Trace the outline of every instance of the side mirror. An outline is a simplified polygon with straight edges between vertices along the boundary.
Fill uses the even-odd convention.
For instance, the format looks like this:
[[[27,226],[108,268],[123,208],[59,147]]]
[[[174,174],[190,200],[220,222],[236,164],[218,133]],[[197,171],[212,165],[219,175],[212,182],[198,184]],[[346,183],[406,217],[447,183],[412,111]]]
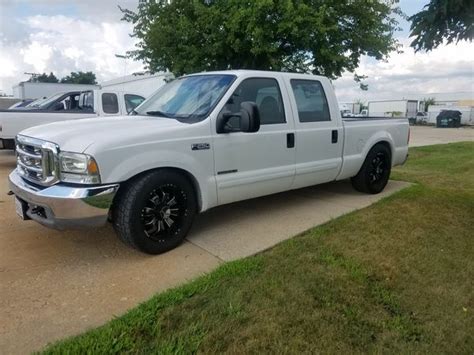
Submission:
[[[240,112],[236,113],[222,111],[217,118],[217,125],[216,130],[218,134],[224,133],[239,132],[253,133],[258,131],[260,127],[260,115],[258,107],[255,102],[242,102]],[[229,123],[233,119],[239,123],[237,127]]]

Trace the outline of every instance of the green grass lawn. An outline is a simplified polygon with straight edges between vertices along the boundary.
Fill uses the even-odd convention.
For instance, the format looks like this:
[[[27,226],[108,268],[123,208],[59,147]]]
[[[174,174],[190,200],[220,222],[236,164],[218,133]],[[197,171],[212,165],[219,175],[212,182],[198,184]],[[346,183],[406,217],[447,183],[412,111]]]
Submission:
[[[401,353],[474,353],[474,143],[458,143],[411,149],[408,164],[393,171],[392,178],[414,182],[413,186],[362,210],[349,214],[306,232],[262,254],[224,265],[215,271],[188,284],[158,295],[124,315],[99,328],[55,344],[47,349],[46,353],[105,353],[122,352],[145,353],[153,352],[166,353],[266,352],[291,353],[299,352],[344,353],[378,352]]]

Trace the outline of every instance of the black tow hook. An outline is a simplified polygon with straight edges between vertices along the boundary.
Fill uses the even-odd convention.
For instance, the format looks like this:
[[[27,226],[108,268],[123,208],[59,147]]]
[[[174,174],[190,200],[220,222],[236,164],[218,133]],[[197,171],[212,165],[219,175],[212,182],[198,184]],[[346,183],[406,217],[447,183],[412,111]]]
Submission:
[[[6,194],[9,196],[13,195],[15,194],[11,191],[10,191]]]

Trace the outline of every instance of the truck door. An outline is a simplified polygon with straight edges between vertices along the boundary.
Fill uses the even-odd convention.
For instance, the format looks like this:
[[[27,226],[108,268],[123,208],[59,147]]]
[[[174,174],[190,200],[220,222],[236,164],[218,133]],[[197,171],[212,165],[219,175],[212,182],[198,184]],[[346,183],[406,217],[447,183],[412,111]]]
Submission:
[[[295,77],[290,79],[286,84],[289,88],[291,105],[295,119],[296,172],[293,188],[298,188],[318,184],[335,180],[342,166],[343,130],[340,115],[337,109],[336,99],[329,82],[322,82],[318,80],[308,80]]]
[[[287,94],[281,80],[273,77],[246,78],[242,80],[233,92],[222,110],[228,110],[232,112],[239,112],[241,102],[250,101],[255,102],[259,108],[261,120],[260,131],[253,133],[234,132],[217,135],[214,121],[213,134],[213,140],[215,160],[215,174],[217,186],[218,202],[222,204],[287,190],[291,187],[295,172],[294,125]],[[229,123],[238,126],[238,120]]]

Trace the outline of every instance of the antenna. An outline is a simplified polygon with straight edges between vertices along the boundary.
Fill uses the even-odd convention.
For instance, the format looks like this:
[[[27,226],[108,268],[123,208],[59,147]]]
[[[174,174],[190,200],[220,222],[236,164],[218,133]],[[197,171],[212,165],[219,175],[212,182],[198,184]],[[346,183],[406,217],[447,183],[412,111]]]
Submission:
[[[40,73],[24,72],[25,75],[30,75],[30,79],[28,81],[32,82],[36,81],[36,78],[40,75],[41,75]]]

